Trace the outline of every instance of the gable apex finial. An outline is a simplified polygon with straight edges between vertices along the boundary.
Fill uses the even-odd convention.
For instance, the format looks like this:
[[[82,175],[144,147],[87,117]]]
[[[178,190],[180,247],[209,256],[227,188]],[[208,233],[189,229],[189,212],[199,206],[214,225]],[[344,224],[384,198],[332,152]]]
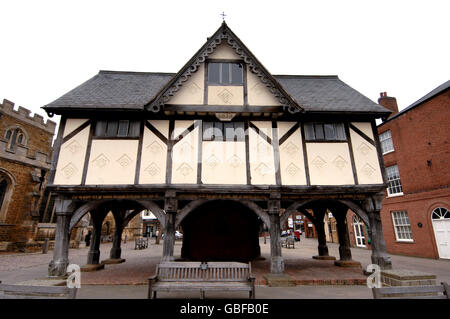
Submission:
[[[219,15],[221,16],[223,20],[223,24],[226,24],[225,19],[226,15],[227,16],[224,12],[224,11]]]

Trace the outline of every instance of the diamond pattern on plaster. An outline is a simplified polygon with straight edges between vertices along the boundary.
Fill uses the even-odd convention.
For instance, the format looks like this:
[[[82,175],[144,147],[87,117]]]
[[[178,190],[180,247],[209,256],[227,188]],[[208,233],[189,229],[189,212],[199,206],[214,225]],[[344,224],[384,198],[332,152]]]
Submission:
[[[187,88],[188,92],[193,95],[200,91],[202,89],[194,82],[192,82]]]
[[[193,147],[192,146],[189,142],[185,141],[183,141],[178,150],[178,154],[181,156],[190,156],[191,152],[193,151]]]
[[[156,154],[160,153],[163,149],[161,145],[156,141],[154,141],[149,145],[145,148],[149,151],[154,154]]]
[[[73,154],[71,155],[73,155],[79,152],[82,148],[82,146],[75,140],[65,147]]]
[[[264,163],[261,163],[256,167],[255,171],[262,176],[268,175],[271,171],[269,167],[269,166]]]
[[[183,163],[177,168],[177,172],[178,171],[184,176],[190,175],[193,171],[193,169],[187,163]]]
[[[234,168],[236,168],[242,164],[244,162],[236,155],[234,155],[228,159],[227,162]]]
[[[159,174],[161,170],[160,169],[156,163],[152,162],[151,164],[144,169],[144,171],[148,173],[149,175],[154,176]]]
[[[295,163],[291,163],[287,166],[286,171],[287,173],[292,176],[295,176],[299,170],[299,167],[294,164]]]
[[[213,169],[217,167],[217,166],[220,162],[219,158],[217,158],[214,154],[212,155],[206,160],[206,164],[211,168]]]
[[[340,156],[337,156],[333,161],[332,163],[339,169],[341,170],[348,164],[346,160]]]
[[[77,171],[77,169],[73,163],[70,163],[63,168],[62,169],[63,175],[66,179],[70,179]]]
[[[373,175],[376,170],[376,169],[371,166],[371,165],[367,163],[362,167],[361,171],[363,174],[369,177]]]
[[[285,151],[291,156],[293,156],[297,151],[298,153],[299,148],[298,146],[291,142],[290,142],[282,149]]]
[[[317,156],[312,160],[311,164],[317,168],[317,169],[321,169],[326,165],[326,161],[322,158],[319,156]]]
[[[230,103],[232,98],[233,98],[233,94],[228,90],[227,89],[223,89],[223,90],[219,92],[217,96],[225,103],[227,104]]]
[[[123,154],[117,161],[121,167],[122,166],[124,168],[128,167],[132,162],[132,159],[128,156],[125,154]]]
[[[366,143],[362,142],[361,143],[358,147],[357,149],[359,152],[365,156],[371,151],[371,149]]]
[[[92,161],[98,168],[102,168],[109,164],[110,161],[103,153],[98,156]]]

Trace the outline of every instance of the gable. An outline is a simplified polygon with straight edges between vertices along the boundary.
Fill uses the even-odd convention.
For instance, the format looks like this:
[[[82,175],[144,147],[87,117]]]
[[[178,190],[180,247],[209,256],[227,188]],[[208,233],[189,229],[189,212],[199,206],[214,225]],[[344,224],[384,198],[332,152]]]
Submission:
[[[154,112],[158,112],[166,106],[175,105],[210,105],[215,106],[220,105],[239,106],[243,108],[247,106],[278,106],[293,114],[303,110],[296,102],[232,32],[224,22],[213,36],[209,38],[207,42],[158,94],[155,99],[149,102],[146,108]],[[242,83],[234,83],[230,74],[229,82],[224,81],[222,77],[229,75],[237,63],[242,70]],[[220,64],[220,83],[212,83],[210,73],[212,69],[211,63]],[[225,69],[229,70],[226,74]],[[223,83],[232,83],[228,85]]]

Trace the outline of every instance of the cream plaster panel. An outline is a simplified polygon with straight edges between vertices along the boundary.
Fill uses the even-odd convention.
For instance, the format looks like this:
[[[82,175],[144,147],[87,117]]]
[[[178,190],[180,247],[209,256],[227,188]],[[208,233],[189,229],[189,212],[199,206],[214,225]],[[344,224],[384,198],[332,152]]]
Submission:
[[[247,96],[249,105],[262,106],[268,105],[271,106],[277,106],[281,105],[278,100],[261,81],[258,76],[254,74],[247,68]]]
[[[202,182],[205,184],[246,184],[246,165],[245,142],[203,142],[202,149]]]
[[[71,133],[72,132],[79,127],[89,119],[67,119],[66,122],[64,129],[63,136],[64,137]]]
[[[167,120],[149,120],[148,122],[154,126],[162,135],[168,139],[169,123],[169,121]]]
[[[208,88],[208,105],[232,105],[243,106],[244,102],[243,93],[243,86],[213,86],[209,85]]]
[[[243,59],[238,55],[237,55],[233,48],[229,45],[225,43],[223,43],[216,47],[216,48],[213,53],[208,56],[208,59]]]
[[[347,143],[306,143],[310,178],[312,185],[345,185],[354,184],[353,174],[352,169],[348,146]]]
[[[155,134],[148,129],[144,127],[144,135],[143,139],[141,163],[139,181],[140,184],[157,184],[166,182],[167,145],[160,140]],[[155,122],[169,122],[167,121],[151,121],[152,125]]]
[[[204,92],[204,64],[201,64],[198,69],[180,88],[169,101],[170,104],[190,104],[203,104]]]
[[[272,139],[272,122],[270,121],[251,121],[251,123],[255,125],[259,130]]]
[[[352,122],[352,126],[353,125],[373,140],[374,140],[373,134],[372,127],[370,122]]]
[[[355,163],[358,179],[359,184],[381,184],[383,183],[381,171],[379,163],[378,158],[376,147],[367,142],[367,141],[358,134],[351,129],[350,128],[350,132]]]
[[[278,136],[280,140],[296,123],[297,122],[286,122],[281,121],[277,122]]]
[[[249,132],[249,146],[250,152],[249,156],[250,160],[251,184],[261,184],[265,185],[272,184],[276,184],[275,176],[273,147],[271,145],[252,129],[250,127]]]
[[[55,175],[54,184],[71,185],[80,185],[81,183],[88,140],[89,137],[90,125],[84,129],[73,137],[63,144],[61,146]]]
[[[199,128],[197,127],[174,146],[172,154],[172,183],[177,183],[188,184],[197,183],[198,146],[198,140]],[[194,122],[192,121],[175,121],[174,136],[178,136]]]
[[[300,128],[299,128],[279,147],[280,159],[280,163],[281,181],[282,185],[306,185],[306,178],[304,161],[302,144],[302,140]]]
[[[93,140],[92,142],[90,158],[86,180],[86,184],[134,184],[135,171],[138,145],[138,140]]]

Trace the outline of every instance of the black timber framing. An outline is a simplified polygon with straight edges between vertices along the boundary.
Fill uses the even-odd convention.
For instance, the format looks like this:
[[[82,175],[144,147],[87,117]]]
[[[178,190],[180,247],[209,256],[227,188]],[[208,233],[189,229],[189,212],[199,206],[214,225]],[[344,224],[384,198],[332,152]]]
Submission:
[[[174,142],[173,139],[173,135],[175,123],[175,119],[174,121],[173,119],[169,121],[169,128],[168,137],[169,137],[167,145],[167,149],[166,168],[166,184],[170,184],[172,179],[172,154]]]
[[[164,144],[168,145],[168,139],[157,129],[147,120],[144,121],[146,127],[160,139]]]
[[[139,130],[140,134],[139,138],[137,154],[136,163],[135,175],[134,184],[138,184],[139,183],[141,164],[142,156],[142,152],[144,133],[144,120],[140,122],[140,126]]]
[[[244,123],[245,139],[245,143],[246,163],[246,173],[247,185],[250,185],[251,183],[251,179],[250,160],[250,153],[249,134],[249,121],[245,121]]]
[[[272,145],[274,157],[275,178],[276,182],[277,185],[281,185],[281,180],[280,161],[279,142],[278,138],[278,134],[277,121],[272,121]]]
[[[54,183],[55,173],[56,175],[57,162],[59,158],[60,151],[63,141],[63,134],[65,127],[67,118],[63,116],[61,119],[59,128],[55,142],[54,147],[54,151],[52,155],[52,160],[51,164],[49,177],[48,182],[48,184],[52,184]]]
[[[360,130],[351,123],[349,123],[349,128],[351,129],[372,145],[375,146],[375,141],[373,140]]]
[[[82,124],[66,136],[63,139],[62,144],[66,143],[69,140],[79,133],[84,129],[91,124],[92,121],[90,120],[88,120]]]
[[[296,131],[300,128],[300,124],[298,121],[294,126],[287,131],[279,140],[279,146],[280,146]]]
[[[91,124],[89,134],[85,157],[83,170],[82,177],[81,185],[85,185],[86,184],[86,180],[88,169],[90,159],[90,155],[91,151],[93,138],[95,126],[95,124]]]
[[[302,122],[300,126],[301,130],[302,146],[304,161],[305,168],[305,172],[306,182],[309,187],[311,184],[310,180],[309,165],[307,150],[306,142],[305,138],[305,134],[304,123]]]
[[[264,133],[255,125],[250,121],[249,122],[249,127],[251,128],[261,137],[268,143],[272,145],[272,139]]]
[[[203,140],[203,123],[201,120],[197,120],[197,127],[199,128],[198,137],[198,146],[197,162],[198,160],[197,167],[197,184],[202,184],[202,177],[201,179],[202,173],[202,164]]]
[[[383,155],[382,156],[381,144],[379,140],[379,137],[375,120],[372,120],[371,122],[373,137],[374,135],[374,141],[377,152],[378,157],[378,161],[380,166],[383,182],[383,183],[387,185],[388,181],[386,171]]]
[[[356,168],[355,160],[354,158],[353,147],[351,138],[350,133],[349,123],[347,122],[344,123],[346,135],[347,136],[348,146],[351,164],[354,181],[355,185],[359,184],[358,179]]]

